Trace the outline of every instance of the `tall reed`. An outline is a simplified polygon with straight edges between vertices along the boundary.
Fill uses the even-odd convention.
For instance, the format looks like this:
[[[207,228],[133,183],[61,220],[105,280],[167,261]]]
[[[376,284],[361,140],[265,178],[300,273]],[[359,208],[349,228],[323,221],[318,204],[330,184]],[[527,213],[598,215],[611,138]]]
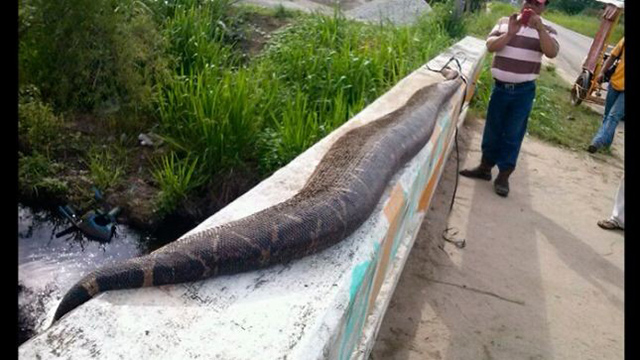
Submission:
[[[268,128],[261,150],[265,155],[267,164],[263,167],[272,170],[283,165],[361,110],[405,76],[423,64],[453,41],[435,19],[423,16],[415,25],[397,27],[392,24],[383,22],[375,25],[368,25],[348,20],[338,15],[331,17],[320,16],[303,19],[300,23],[279,34],[259,60],[276,73],[296,106],[287,106],[284,102],[271,113],[270,122],[266,124]],[[281,154],[281,159],[274,159],[275,154]]]
[[[178,150],[186,154],[199,154],[203,163],[201,176],[213,176],[220,170],[239,165],[255,156],[253,146],[277,89],[272,87],[262,86],[260,79],[255,79],[255,73],[248,69],[240,69],[234,72],[228,71],[220,71],[209,66],[201,71],[177,78],[166,88],[159,102],[160,128],[164,138]]]
[[[236,60],[237,49],[233,40],[218,33],[208,33],[203,29],[217,27],[215,23],[207,23],[195,8],[177,10],[168,28],[174,30],[173,50],[181,57],[180,75],[165,84],[158,102],[161,134],[181,157],[197,155],[200,165],[192,177],[212,182],[223,171],[248,164],[256,164],[265,176],[288,162],[349,119],[403,78],[455,41],[438,18],[425,16],[412,25],[398,27],[386,22],[370,25],[348,20],[342,16],[298,15],[296,22],[275,34],[262,53],[247,64],[241,65]],[[233,23],[231,19],[220,17],[221,23]]]

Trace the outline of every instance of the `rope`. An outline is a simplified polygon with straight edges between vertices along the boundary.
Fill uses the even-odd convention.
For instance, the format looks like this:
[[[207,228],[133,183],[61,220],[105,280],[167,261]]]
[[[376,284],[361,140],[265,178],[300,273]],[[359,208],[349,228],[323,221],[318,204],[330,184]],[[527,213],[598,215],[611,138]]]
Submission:
[[[456,171],[455,184],[449,208],[449,214],[451,213],[455,200],[458,186],[460,166],[458,138],[458,127],[456,121],[456,125],[454,139],[456,151]],[[443,70],[454,60],[457,65],[459,70],[458,75],[465,85],[464,90],[465,95],[468,87],[468,82],[464,75],[462,75],[462,66],[456,55],[461,54],[460,52],[454,55],[438,70],[431,68],[427,63],[426,68],[431,71],[438,72],[443,74]],[[453,244],[457,247],[463,249],[466,245],[466,239],[457,240],[453,237],[458,234],[457,229],[453,234],[449,235],[449,231],[456,229],[448,227],[443,231],[442,236],[444,240]],[[458,112],[459,117],[464,106],[464,100],[460,103],[460,108]],[[463,61],[467,61],[465,57]]]
[[[458,230],[456,228],[448,227],[443,231],[442,237],[444,240],[453,244],[457,247],[461,249],[466,247],[466,240],[464,239],[457,240],[453,237],[458,234]],[[447,235],[450,231],[454,231],[451,235]]]

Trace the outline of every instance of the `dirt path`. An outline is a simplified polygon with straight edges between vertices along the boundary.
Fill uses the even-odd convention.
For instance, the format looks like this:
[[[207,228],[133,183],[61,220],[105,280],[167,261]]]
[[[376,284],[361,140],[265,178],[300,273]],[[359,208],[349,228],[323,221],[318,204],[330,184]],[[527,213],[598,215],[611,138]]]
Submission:
[[[454,151],[446,166],[444,174],[381,326],[371,358],[376,360],[387,359],[622,359],[624,352],[624,233],[601,230],[595,221],[609,216],[623,167],[621,157],[596,156],[564,150],[526,137],[517,170],[512,176],[510,196],[506,199],[498,197],[489,182],[460,178],[454,208],[449,216],[448,211],[455,182],[456,164]],[[461,168],[477,164],[484,120],[467,120],[460,133]],[[441,239],[446,227],[457,229],[457,239],[466,239],[466,248],[460,249]],[[614,143],[622,144],[624,133],[619,130]]]

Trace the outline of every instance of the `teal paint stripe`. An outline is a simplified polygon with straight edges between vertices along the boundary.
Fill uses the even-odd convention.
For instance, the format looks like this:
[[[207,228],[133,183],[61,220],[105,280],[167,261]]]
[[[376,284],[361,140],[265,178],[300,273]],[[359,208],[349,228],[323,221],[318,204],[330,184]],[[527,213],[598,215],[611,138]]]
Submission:
[[[377,266],[371,266],[371,260],[368,260],[356,266],[352,272],[352,281],[350,289],[350,303],[345,324],[342,333],[342,337],[338,357],[340,359],[349,359],[352,353],[361,337],[362,331],[365,324],[367,307],[370,294],[372,288],[374,271]],[[378,257],[379,253],[375,255]]]
[[[350,289],[350,301],[352,301],[355,297],[359,288],[363,281],[371,260],[367,260],[360,264],[355,267],[352,273],[352,281]]]

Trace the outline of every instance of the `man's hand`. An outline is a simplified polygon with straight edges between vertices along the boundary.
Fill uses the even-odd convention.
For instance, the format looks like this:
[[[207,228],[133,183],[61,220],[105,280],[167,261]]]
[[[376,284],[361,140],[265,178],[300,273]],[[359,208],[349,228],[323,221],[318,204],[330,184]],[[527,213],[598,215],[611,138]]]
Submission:
[[[539,35],[541,48],[543,54],[549,58],[553,58],[557,56],[559,49],[557,42],[550,35],[546,29],[543,23],[542,18],[537,14],[535,13],[530,16],[529,21],[527,25],[537,30]]]
[[[616,58],[613,54],[609,56],[602,66],[596,78],[597,83],[602,83],[604,80],[604,74],[613,64]]]
[[[529,19],[528,26],[535,29],[540,32],[541,31],[545,30],[544,25],[541,18],[538,14],[534,13],[532,13]]]
[[[507,34],[511,36],[513,36],[520,30],[521,26],[517,18],[518,14],[512,14],[509,18],[508,29]]]
[[[511,15],[508,20],[508,27],[507,32],[499,36],[492,36],[487,39],[486,45],[489,52],[494,52],[502,50],[507,44],[517,33],[520,30],[521,26],[517,18],[518,14],[517,13]]]

